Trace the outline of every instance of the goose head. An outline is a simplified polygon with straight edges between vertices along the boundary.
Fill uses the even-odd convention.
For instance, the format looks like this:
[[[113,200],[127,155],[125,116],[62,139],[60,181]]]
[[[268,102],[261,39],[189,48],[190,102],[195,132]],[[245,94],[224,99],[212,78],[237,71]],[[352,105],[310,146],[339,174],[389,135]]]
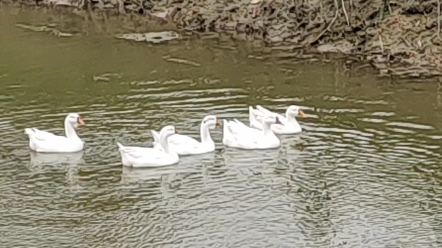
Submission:
[[[207,115],[202,121],[202,125],[206,126],[210,129],[214,129],[217,127],[215,126],[220,126],[220,124],[216,116],[212,115]]]
[[[163,127],[160,132],[162,133],[165,138],[167,138],[172,135],[176,133],[178,133],[178,131],[174,126],[170,125]]]
[[[85,125],[84,121],[78,113],[71,113],[66,117],[65,122],[66,123],[76,128],[80,125]]]
[[[288,107],[287,112],[287,116],[296,117],[305,117],[305,114],[304,113],[299,107],[295,105],[292,105]]]

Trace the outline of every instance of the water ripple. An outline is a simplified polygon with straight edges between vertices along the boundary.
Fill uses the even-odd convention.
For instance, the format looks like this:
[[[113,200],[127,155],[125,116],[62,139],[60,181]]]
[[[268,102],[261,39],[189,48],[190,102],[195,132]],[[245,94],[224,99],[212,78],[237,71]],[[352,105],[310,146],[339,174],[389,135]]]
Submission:
[[[75,94],[59,95],[53,91],[28,91],[25,98],[1,98],[0,130],[2,143],[0,160],[1,224],[2,242],[9,247],[47,247],[55,244],[59,247],[369,247],[433,247],[440,241],[440,219],[438,211],[442,202],[440,181],[441,147],[437,125],[406,116],[394,107],[394,102],[366,97],[341,96],[332,91],[325,97],[306,92],[299,92],[300,97],[273,92],[263,86],[257,90],[211,78],[139,81],[122,79],[104,87],[92,85],[88,94],[83,94],[81,79],[77,83],[78,89],[69,89]],[[218,128],[211,132],[218,148],[212,154],[182,157],[179,165],[153,169],[122,168],[116,142],[150,147],[152,138],[149,131],[170,124],[176,125],[180,132],[199,139],[199,126],[202,118],[209,113],[222,118],[236,118],[248,124],[248,106],[259,104],[279,113],[284,113],[288,103],[302,106],[307,116],[299,120],[305,132],[298,135],[281,135],[282,148],[265,151],[247,151],[223,147],[221,143],[222,129]],[[63,134],[63,119],[68,112],[79,112],[87,123],[77,130],[87,145],[82,153],[65,155],[55,154],[37,154],[29,151],[27,138],[22,131],[28,126]],[[9,91],[41,86],[9,86]],[[58,99],[70,100],[62,105]]]

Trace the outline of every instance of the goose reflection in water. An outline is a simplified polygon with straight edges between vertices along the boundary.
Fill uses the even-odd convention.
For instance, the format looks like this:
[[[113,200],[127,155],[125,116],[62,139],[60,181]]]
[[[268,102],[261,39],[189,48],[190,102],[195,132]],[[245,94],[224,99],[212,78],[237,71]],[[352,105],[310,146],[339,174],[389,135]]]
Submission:
[[[66,172],[66,182],[73,187],[78,186],[78,170],[80,165],[85,164],[83,157],[83,151],[74,153],[39,153],[30,151],[30,160],[28,168],[32,173],[46,173],[51,170],[64,171]]]
[[[74,153],[39,153],[30,151],[30,163],[31,167],[35,167],[55,165],[77,165],[83,163],[84,163],[83,155],[83,151]]]
[[[178,165],[165,166],[161,167],[139,168],[130,167],[124,166],[122,168],[122,173],[121,182],[124,186],[126,184],[139,183],[144,181],[157,180],[165,180],[169,181],[174,180],[178,177],[179,174],[194,173],[201,173],[201,165],[203,168],[213,164],[215,159],[215,153],[206,153],[208,154],[203,154],[191,156],[185,156],[181,158]]]

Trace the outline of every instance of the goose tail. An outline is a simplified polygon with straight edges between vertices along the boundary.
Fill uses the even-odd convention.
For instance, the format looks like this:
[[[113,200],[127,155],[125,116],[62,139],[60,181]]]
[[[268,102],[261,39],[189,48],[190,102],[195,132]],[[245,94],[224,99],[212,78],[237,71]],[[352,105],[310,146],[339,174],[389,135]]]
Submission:
[[[117,142],[116,141],[117,146],[118,146],[120,151],[124,149],[125,148],[121,143]]]
[[[25,128],[24,133],[28,135],[32,135],[36,133],[35,132],[33,129],[29,128]]]
[[[251,128],[252,124],[253,123],[255,122],[255,115],[254,110],[252,106],[249,106],[249,125]]]

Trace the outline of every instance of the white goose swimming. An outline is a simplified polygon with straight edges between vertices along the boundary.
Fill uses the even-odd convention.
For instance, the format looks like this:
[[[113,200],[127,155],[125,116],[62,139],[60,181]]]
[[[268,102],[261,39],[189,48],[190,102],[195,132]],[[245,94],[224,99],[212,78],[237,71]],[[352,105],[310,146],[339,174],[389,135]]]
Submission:
[[[168,138],[168,144],[171,149],[175,151],[179,155],[189,155],[202,154],[211,152],[215,150],[215,144],[211,137],[209,129],[214,129],[215,127],[220,125],[218,121],[216,116],[212,115],[207,115],[202,121],[200,126],[200,130],[201,142],[189,136],[179,134],[175,134]],[[152,143],[155,149],[162,150],[159,140],[162,130],[159,135],[158,132],[151,130],[154,140]]]
[[[279,117],[275,116],[266,116],[263,120],[263,130],[254,129],[247,126],[241,122],[236,119],[233,121],[228,121],[224,120],[223,135],[223,144],[227,146],[232,147],[244,149],[267,149],[276,148],[280,146],[280,142],[279,138],[275,135],[271,129],[271,124],[280,124]]]
[[[257,105],[255,110],[250,105],[249,110],[249,123],[250,127],[257,128],[255,129],[262,130],[263,128],[262,121],[264,117],[269,115],[272,116],[277,116],[281,122],[278,124],[274,124],[270,127],[275,133],[280,134],[293,134],[302,132],[302,128],[296,119],[297,116],[301,117],[305,117],[304,113],[298,106],[292,105],[287,108],[285,115],[285,117],[279,114],[270,111],[259,105]]]
[[[84,147],[84,143],[78,136],[75,130],[79,125],[84,125],[84,122],[78,113],[70,113],[65,119],[64,123],[65,133],[66,136],[58,136],[46,131],[43,131],[36,128],[25,128],[25,134],[27,134],[29,138],[29,145],[30,149],[37,152],[48,153],[69,153],[82,151]]]
[[[175,164],[179,162],[179,158],[178,154],[171,149],[169,149],[167,139],[171,136],[177,132],[174,126],[166,126],[162,129],[162,133],[160,137],[160,143],[163,150],[161,151],[155,148],[134,147],[128,146],[123,146],[121,143],[117,142],[119,149],[120,154],[122,158],[122,163],[124,166],[141,167],[154,167],[165,166]]]

